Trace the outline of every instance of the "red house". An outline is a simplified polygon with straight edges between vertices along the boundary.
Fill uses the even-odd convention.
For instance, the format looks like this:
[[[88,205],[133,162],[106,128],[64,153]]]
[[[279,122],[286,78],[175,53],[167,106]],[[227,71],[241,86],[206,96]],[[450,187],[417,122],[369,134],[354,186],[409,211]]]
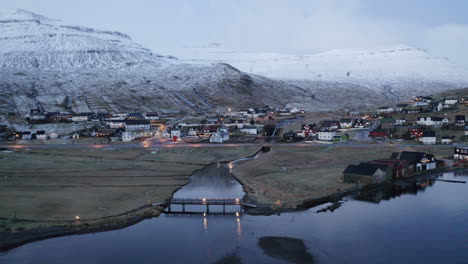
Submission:
[[[316,124],[306,124],[302,125],[301,131],[304,135],[305,137],[309,137],[310,135],[314,135],[316,132]]]
[[[423,134],[423,128],[421,127],[416,126],[414,127],[410,127],[408,130],[412,137],[414,138],[418,138],[422,136]]]

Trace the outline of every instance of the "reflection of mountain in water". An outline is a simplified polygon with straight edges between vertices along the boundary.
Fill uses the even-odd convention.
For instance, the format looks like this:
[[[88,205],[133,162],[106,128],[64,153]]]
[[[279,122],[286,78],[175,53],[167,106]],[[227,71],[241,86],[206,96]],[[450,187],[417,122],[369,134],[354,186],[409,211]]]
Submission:
[[[259,245],[263,250],[265,254],[271,257],[293,263],[314,263],[314,259],[312,255],[310,255],[303,241],[299,239],[286,237],[263,237],[259,239]]]
[[[375,203],[379,203],[384,200],[388,200],[407,194],[411,194],[415,195],[419,192],[423,191],[427,188],[433,186],[436,181],[435,178],[426,178],[422,179],[418,179],[412,182],[397,182],[393,184],[384,185],[376,189],[361,192],[360,194],[354,197],[357,200]]]

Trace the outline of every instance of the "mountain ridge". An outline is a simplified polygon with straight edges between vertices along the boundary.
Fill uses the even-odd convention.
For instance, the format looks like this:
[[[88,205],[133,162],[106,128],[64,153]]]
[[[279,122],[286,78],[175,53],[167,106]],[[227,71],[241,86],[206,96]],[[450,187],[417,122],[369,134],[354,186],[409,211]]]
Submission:
[[[171,56],[163,56],[150,50],[131,40],[126,34],[103,30],[67,25],[60,21],[46,18],[24,10],[1,11],[0,24],[0,90],[5,95],[0,100],[0,111],[26,113],[31,108],[40,103],[48,111],[71,109],[76,112],[87,111],[160,111],[207,112],[228,106],[233,107],[247,107],[269,105],[280,107],[292,102],[304,101],[312,106],[319,103],[311,99],[312,95],[284,82],[272,80],[258,75],[244,73],[233,67],[218,63],[207,65],[192,64],[180,61]]]

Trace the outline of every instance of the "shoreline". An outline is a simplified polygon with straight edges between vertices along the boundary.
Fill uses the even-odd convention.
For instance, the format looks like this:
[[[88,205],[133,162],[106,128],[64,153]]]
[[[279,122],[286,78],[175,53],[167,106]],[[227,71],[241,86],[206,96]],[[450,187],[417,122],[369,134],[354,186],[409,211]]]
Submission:
[[[41,221],[25,219],[17,219],[18,222],[43,223],[51,223],[55,222],[61,224],[55,226],[36,228],[11,232],[0,232],[0,252],[5,252],[29,243],[64,236],[85,234],[102,232],[122,229],[138,223],[144,220],[159,217],[166,209],[166,205],[153,205],[149,204],[117,215],[109,216],[96,219],[85,219],[78,221]],[[207,167],[220,163],[226,164],[240,159],[231,160],[215,162],[211,162],[199,169],[193,170],[188,177]],[[185,184],[180,186],[172,192],[170,196],[166,201],[171,199],[176,192],[189,183],[189,180]],[[255,157],[257,154],[263,152],[261,148],[253,154],[239,159]],[[6,219],[0,219],[1,220],[8,220]]]
[[[245,208],[245,213],[252,215],[271,215],[286,212],[304,211],[309,209],[329,202],[332,203],[339,201],[345,197],[362,192],[369,192],[382,189],[388,186],[394,186],[403,183],[415,184],[417,180],[429,175],[449,172],[454,171],[460,171],[467,170],[467,168],[462,166],[458,167],[446,167],[420,173],[390,182],[385,182],[377,184],[366,184],[368,185],[357,184],[353,187],[331,193],[326,195],[304,199],[279,205],[273,204],[265,204],[261,206],[253,208]],[[247,202],[255,203],[256,199],[252,197],[252,192],[246,192],[245,198],[247,199]],[[244,190],[250,190],[251,188],[243,183],[241,179],[237,178],[233,173],[233,177],[242,185]]]
[[[28,243],[63,236],[85,234],[109,231],[121,229],[138,223],[144,220],[158,217],[167,208],[163,205],[146,205],[139,208],[116,215],[101,218],[76,221],[58,221],[61,225],[46,227],[34,228],[11,232],[0,232],[0,252],[8,251]],[[322,196],[309,198],[283,204],[258,204],[258,207],[252,208],[245,207],[244,212],[250,215],[270,215],[285,212],[304,211],[322,204],[329,202],[336,202],[347,196],[360,192],[395,184],[396,182],[367,185],[357,184],[353,187],[338,191]],[[245,193],[243,200],[246,202],[257,204],[254,193],[254,190],[232,172],[232,177],[240,183]],[[408,177],[399,181],[414,181],[429,174],[441,173],[466,169],[466,167],[450,167],[426,172]],[[226,161],[212,162],[199,169],[192,171],[189,177],[195,173],[209,166],[220,163],[229,163],[240,159]],[[252,155],[241,159],[252,158],[260,153],[265,152],[264,149],[260,149]],[[184,184],[171,193],[171,197],[166,199],[170,199],[176,192],[189,183]],[[22,219],[18,219],[18,221],[29,222],[48,222]]]

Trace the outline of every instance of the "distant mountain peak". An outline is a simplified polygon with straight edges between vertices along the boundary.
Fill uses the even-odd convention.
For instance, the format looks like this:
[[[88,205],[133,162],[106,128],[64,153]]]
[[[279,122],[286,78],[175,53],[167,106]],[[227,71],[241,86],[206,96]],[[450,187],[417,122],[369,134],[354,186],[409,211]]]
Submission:
[[[140,63],[153,62],[163,63],[162,59],[171,59],[153,52],[132,41],[129,35],[115,31],[102,30],[86,27],[65,24],[61,21],[52,19],[21,9],[8,9],[0,11],[0,67],[8,68],[37,69],[67,69],[90,68],[113,68]]]
[[[0,22],[3,23],[21,21],[34,21],[38,22],[45,21],[57,21],[32,12],[27,10],[21,9],[0,9]]]

